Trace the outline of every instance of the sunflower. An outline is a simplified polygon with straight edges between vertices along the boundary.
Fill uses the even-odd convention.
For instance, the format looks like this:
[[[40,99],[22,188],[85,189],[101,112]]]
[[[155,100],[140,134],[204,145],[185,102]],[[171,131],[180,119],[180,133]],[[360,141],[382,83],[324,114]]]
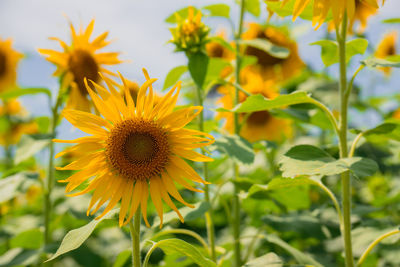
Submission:
[[[262,25],[255,23],[250,23],[247,31],[243,33],[242,38],[245,40],[249,40],[258,38],[267,40],[275,45],[287,48],[291,54],[286,58],[277,58],[260,49],[250,46],[245,47],[244,55],[255,56],[258,61],[256,65],[248,66],[247,68],[254,72],[257,71],[266,79],[270,80],[281,81],[289,79],[300,73],[305,65],[298,53],[297,43],[289,38],[282,28],[270,26],[264,27]]]
[[[363,33],[365,30],[367,26],[368,18],[373,15],[377,13],[378,9],[377,7],[373,6],[370,5],[360,0],[356,0],[355,11],[354,16],[350,21],[349,28],[349,32],[352,33],[353,31],[353,27],[356,21],[359,21],[360,25],[358,31],[359,33]]]
[[[68,45],[63,41],[58,38],[53,37],[49,39],[58,41],[63,49],[63,52],[47,49],[39,49],[40,53],[46,56],[48,61],[56,65],[57,69],[53,75],[61,77],[61,91],[70,87],[69,101],[68,99],[67,108],[76,109],[84,111],[91,111],[91,104],[88,98],[88,94],[84,82],[84,77],[99,83],[100,79],[99,73],[106,75],[116,75],[104,67],[104,65],[114,65],[123,62],[118,59],[119,52],[107,52],[97,53],[97,50],[102,49],[111,42],[106,40],[109,32],[104,32],[92,41],[90,41],[94,26],[94,20],[92,20],[84,31],[81,26],[78,34],[72,24],[70,26],[72,43]]]
[[[234,60],[235,56],[234,52],[229,49],[220,43],[220,42],[212,40],[206,44],[206,49],[207,55],[211,58],[218,58],[223,59],[229,61]],[[222,70],[220,74],[221,78],[225,78],[230,75],[233,71],[233,67],[229,65],[230,66],[227,66]],[[220,32],[217,36],[224,40],[226,40],[226,35],[224,32]]]
[[[147,218],[147,205],[149,193],[161,221],[160,228],[163,221],[163,201],[176,212],[183,223],[183,218],[169,196],[187,206],[194,207],[183,199],[177,190],[175,182],[192,191],[203,192],[191,186],[185,179],[203,184],[207,184],[184,159],[201,162],[213,161],[212,159],[192,150],[213,143],[213,136],[199,131],[183,128],[201,112],[202,106],[197,106],[173,110],[178,98],[180,83],[174,86],[160,101],[157,105],[153,105],[154,97],[152,85],[157,79],[150,79],[144,70],[147,81],[141,85],[135,105],[128,87],[123,77],[120,78],[124,84],[125,100],[114,87],[108,78],[104,78],[109,90],[91,81],[98,93],[96,93],[86,84],[87,89],[95,105],[102,117],[76,110],[64,109],[63,116],[76,127],[91,135],[73,140],[53,140],[57,142],[77,144],[56,155],[56,158],[73,151],[81,151],[85,154],[80,158],[64,167],[57,169],[79,171],[61,182],[67,182],[66,192],[70,192],[87,181],[88,185],[84,190],[70,195],[74,196],[83,194],[93,190],[94,193],[88,208],[88,213],[94,214],[108,201],[104,210],[97,218],[104,216],[121,200],[119,219],[120,226],[129,222],[140,205],[145,223],[149,226]]]
[[[378,8],[378,0],[314,0],[313,9],[313,26],[316,26],[317,28],[323,24],[326,19],[328,15],[329,11],[331,11],[333,16],[333,21],[337,27],[343,19],[345,12],[350,20],[350,21],[354,18],[356,10],[356,2],[361,2],[361,3],[374,8]],[[311,4],[311,0],[296,0],[294,5],[293,12],[293,21],[303,12],[307,5]],[[283,0],[283,5],[287,4],[290,0]]]
[[[17,66],[19,61],[22,57],[22,54],[16,51],[12,47],[12,42],[10,39],[6,40],[2,40],[0,37],[0,93],[10,89],[14,86],[16,82],[17,72]]]
[[[7,102],[0,106],[0,117],[7,117],[8,124],[0,132],[0,145],[7,146],[16,144],[20,141],[22,134],[33,134],[38,132],[38,128],[37,123],[31,120],[27,119],[27,112],[21,105],[17,100],[14,99]]]
[[[126,83],[126,87],[129,89],[130,93],[131,96],[135,104],[137,103],[137,97],[140,89],[140,85],[136,82],[129,80],[125,78],[124,80],[125,80],[125,84],[121,84],[116,84],[117,87],[119,87],[121,96],[125,99],[125,103],[126,102],[125,95],[125,85]],[[153,104],[154,106],[157,105],[162,98],[163,97],[161,97],[155,93],[154,92],[153,99]],[[148,73],[145,74],[148,75]]]
[[[256,112],[239,114],[239,123],[241,124],[240,135],[244,138],[251,142],[254,142],[264,140],[279,142],[292,135],[292,129],[290,120],[274,117],[269,111],[258,111]],[[272,99],[280,95],[273,81],[265,81],[259,74],[251,72],[246,72],[246,74],[242,76],[243,88],[248,92],[252,94],[260,94],[269,99]],[[223,95],[219,101],[225,109],[233,109],[233,101],[235,92],[233,88],[225,86],[219,90]],[[219,117],[226,119],[225,128],[230,132],[234,132],[234,114],[225,112],[219,114]],[[244,93],[240,92],[239,97],[239,102],[244,102],[247,97]]]
[[[396,54],[397,32],[393,32],[386,34],[382,40],[379,44],[376,50],[375,55],[376,58],[381,58],[383,59],[392,56],[396,55]],[[390,67],[382,67],[381,70],[388,76],[390,75],[392,71]]]

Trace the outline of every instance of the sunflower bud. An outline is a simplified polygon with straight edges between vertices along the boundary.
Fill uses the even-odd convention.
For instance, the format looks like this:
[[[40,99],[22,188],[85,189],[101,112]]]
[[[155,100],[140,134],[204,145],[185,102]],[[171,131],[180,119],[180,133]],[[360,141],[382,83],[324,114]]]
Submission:
[[[176,44],[176,51],[183,51],[187,53],[195,53],[203,49],[208,40],[208,34],[210,30],[201,20],[202,13],[199,9],[195,15],[195,10],[193,7],[189,7],[188,12],[188,18],[182,18],[179,14],[175,13],[177,24],[176,28],[171,28],[172,38],[170,42]]]

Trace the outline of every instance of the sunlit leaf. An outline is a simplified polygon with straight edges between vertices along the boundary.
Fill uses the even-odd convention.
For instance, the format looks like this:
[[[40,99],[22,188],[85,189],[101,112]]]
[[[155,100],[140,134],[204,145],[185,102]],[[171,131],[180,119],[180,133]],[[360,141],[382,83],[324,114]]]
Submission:
[[[185,7],[175,12],[169,16],[165,20],[165,22],[173,24],[177,22],[176,19],[176,14],[181,17],[184,18],[186,18],[188,15],[188,7]],[[194,7],[191,7],[196,11],[198,10]]]
[[[283,59],[288,57],[290,53],[288,49],[284,47],[278,46],[267,40],[266,39],[256,38],[257,39],[245,40],[240,40],[239,44],[243,45],[250,46],[261,50],[276,58],[280,58]]]
[[[209,60],[209,57],[205,54],[201,52],[199,52],[194,54],[190,54],[189,58],[188,68],[191,76],[196,84],[199,88],[203,88],[203,84],[204,84],[207,72]]]
[[[267,266],[272,267],[281,267],[283,266],[283,262],[279,257],[279,256],[274,253],[271,252],[267,254],[260,257],[258,257],[244,264],[244,267],[263,267]]]
[[[118,255],[112,267],[121,267],[125,266],[125,264],[131,257],[131,250],[126,250],[118,254]]]
[[[35,229],[28,230],[18,234],[10,240],[10,244],[12,248],[16,248],[18,247],[26,249],[39,249],[41,246],[43,242],[43,234],[40,230],[40,229],[35,228]]]
[[[17,148],[15,158],[15,163],[17,164],[29,158],[46,147],[48,146],[51,141],[51,136],[43,134],[38,134],[36,135],[25,135],[22,137],[20,142],[17,146]]]
[[[390,24],[395,24],[400,23],[400,18],[389,18],[391,19],[386,19],[381,22],[385,23]]]
[[[230,156],[234,160],[241,163],[246,164],[251,164],[254,160],[255,155],[251,144],[246,140],[236,135],[225,135],[217,139],[213,145],[213,147],[220,152]]]
[[[166,77],[164,82],[163,89],[164,90],[176,84],[180,78],[188,69],[188,67],[184,65],[182,66],[178,66],[170,70]]]
[[[386,59],[371,58],[361,61],[362,64],[370,68],[385,67],[391,67],[400,68],[400,61],[390,61]]]
[[[4,99],[5,100],[13,98],[15,98],[26,95],[42,94],[46,94],[49,97],[51,97],[51,92],[49,89],[45,88],[17,88],[13,90],[9,90],[2,93],[0,93],[0,99]]]
[[[246,10],[253,15],[257,17],[259,17],[261,12],[260,4],[260,0],[246,0],[245,3],[245,10]]]
[[[209,16],[224,17],[229,18],[230,16],[230,8],[228,5],[224,4],[212,4],[214,5],[209,5],[202,8],[209,11]]]

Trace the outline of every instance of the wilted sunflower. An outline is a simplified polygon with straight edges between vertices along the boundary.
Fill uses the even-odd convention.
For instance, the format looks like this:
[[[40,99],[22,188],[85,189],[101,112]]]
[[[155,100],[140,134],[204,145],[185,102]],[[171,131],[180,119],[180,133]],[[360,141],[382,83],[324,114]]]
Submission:
[[[91,81],[98,94],[87,85],[86,86],[95,106],[103,117],[76,110],[67,109],[63,111],[64,117],[76,127],[91,135],[73,140],[53,140],[57,142],[77,144],[56,155],[58,157],[70,152],[79,150],[85,153],[82,157],[66,166],[57,169],[64,170],[80,170],[62,182],[67,182],[66,192],[70,192],[86,181],[88,185],[85,190],[69,195],[74,196],[94,191],[87,213],[94,214],[108,201],[104,210],[97,218],[104,216],[109,211],[121,200],[121,206],[119,216],[119,222],[121,226],[129,222],[140,204],[145,223],[149,226],[147,219],[147,203],[149,192],[161,221],[161,227],[163,220],[163,209],[162,200],[177,213],[183,223],[183,218],[169,196],[171,196],[188,207],[194,207],[182,199],[175,186],[175,182],[190,190],[198,192],[203,192],[191,186],[185,179],[205,184],[207,183],[186,163],[185,159],[202,162],[213,160],[192,150],[213,143],[213,136],[202,132],[183,128],[201,112],[202,106],[184,108],[174,111],[180,89],[180,82],[167,93],[157,105],[153,105],[154,97],[152,85],[157,79],[150,79],[144,70],[147,80],[140,88],[135,105],[129,90],[122,76],[125,87],[125,100],[113,86],[109,79],[105,78],[109,90]]]
[[[376,58],[380,58],[384,59],[388,57],[396,55],[396,54],[397,32],[393,32],[386,34],[379,44],[376,50],[375,55]],[[389,67],[382,67],[381,69],[388,77],[391,73],[392,69]]]
[[[274,117],[269,111],[258,111],[256,112],[239,114],[239,123],[241,124],[240,135],[244,138],[251,142],[262,141],[260,140],[276,141],[278,142],[292,135],[292,129],[290,120]],[[242,86],[246,91],[252,94],[260,94],[269,99],[272,99],[280,95],[273,81],[265,81],[258,73],[247,72],[242,78],[243,85]],[[224,86],[219,89],[219,92],[223,94],[223,95],[219,101],[225,109],[232,109],[235,90],[231,87]],[[225,128],[230,132],[234,132],[234,117],[233,113],[223,112],[218,116],[226,119]],[[239,97],[239,101],[240,103],[245,101],[247,97],[244,93],[240,92]]]
[[[7,116],[7,124],[3,126],[0,132],[0,145],[7,146],[13,145],[19,142],[23,134],[32,134],[38,132],[38,128],[37,123],[27,118],[27,112],[21,105],[17,100],[13,99],[0,105],[0,118]]]
[[[191,53],[195,53],[203,49],[207,41],[207,36],[210,30],[201,20],[202,16],[200,9],[196,11],[192,6],[188,6],[188,18],[183,18],[177,13],[175,13],[177,26],[174,28],[169,28],[172,34],[172,38],[170,42],[176,44],[176,51],[183,51]]]
[[[0,92],[10,89],[14,86],[16,82],[17,72],[17,66],[19,61],[22,57],[22,54],[16,51],[12,47],[12,42],[10,39],[6,40],[2,40],[0,37]]]
[[[287,48],[291,54],[286,58],[277,58],[260,49],[251,46],[247,46],[244,52],[247,55],[256,57],[258,61],[256,65],[248,66],[247,68],[254,72],[255,71],[259,72],[265,79],[279,81],[290,79],[301,72],[305,65],[298,53],[297,43],[289,38],[287,34],[280,28],[271,26],[263,27],[262,25],[255,23],[251,23],[248,30],[242,34],[242,38],[245,40],[249,40],[258,38],[261,39],[266,39],[275,45]]]
[[[314,0],[313,9],[313,26],[319,27],[324,23],[328,15],[329,11],[331,11],[333,16],[333,20],[335,25],[339,25],[343,19],[345,13],[347,13],[348,19],[352,20],[355,14],[356,4],[357,0]],[[293,10],[293,21],[303,12],[307,5],[311,4],[311,0],[296,0]],[[378,8],[378,0],[359,0],[363,3],[371,7]],[[284,0],[282,5],[286,5],[290,0]]]
[[[83,110],[84,111],[90,111],[91,107],[84,81],[84,77],[99,83],[100,79],[99,73],[106,75],[116,75],[104,67],[104,65],[114,65],[123,62],[118,59],[119,52],[109,52],[97,53],[97,50],[101,49],[108,45],[111,41],[106,41],[109,32],[104,32],[92,41],[90,41],[94,26],[94,20],[92,20],[84,31],[80,26],[78,34],[72,24],[70,25],[71,33],[71,43],[69,46],[63,41],[55,37],[49,38],[59,42],[64,51],[61,52],[48,49],[39,49],[39,52],[47,56],[47,60],[57,66],[57,69],[53,75],[62,77],[61,86],[61,91],[70,87],[69,101],[68,99],[67,108]]]

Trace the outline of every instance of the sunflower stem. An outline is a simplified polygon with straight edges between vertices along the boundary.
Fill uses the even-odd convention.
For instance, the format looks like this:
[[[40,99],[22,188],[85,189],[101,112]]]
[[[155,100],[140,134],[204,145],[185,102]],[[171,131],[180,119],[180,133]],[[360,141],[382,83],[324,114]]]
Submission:
[[[49,147],[49,156],[48,171],[48,175],[44,190],[44,241],[45,246],[51,243],[51,236],[50,225],[52,209],[51,196],[52,190],[54,186],[55,169],[54,168],[54,154],[55,152],[54,147],[54,143],[50,140]],[[51,108],[52,114],[51,127],[50,132],[51,138],[56,138],[56,130],[58,122],[60,115],[58,110],[62,104],[62,95],[60,90],[58,94],[57,99],[55,105]]]
[[[135,267],[141,267],[140,245],[140,234],[141,216],[140,209],[137,209],[133,220],[135,222],[129,222],[130,231],[132,242],[132,266]]]
[[[212,207],[210,199],[209,185],[205,184],[204,188],[205,196],[205,201],[210,204],[210,209],[206,212],[205,216],[207,232],[208,240],[210,251],[211,257],[214,262],[216,262],[215,236],[215,230],[214,226],[213,217]],[[196,86],[197,96],[197,100],[199,105],[203,107],[203,109],[199,115],[198,126],[200,131],[204,133],[204,103],[202,91],[202,88]],[[209,181],[208,172],[208,163],[203,161],[203,173],[205,181]],[[202,149],[202,154],[205,154]]]
[[[241,252],[240,235],[240,227],[241,223],[240,218],[240,211],[239,190],[238,186],[234,183],[233,209],[233,227],[234,249],[234,259],[236,267],[242,266]],[[240,0],[240,13],[238,26],[238,30],[235,37],[236,49],[236,56],[235,79],[235,84],[240,85],[240,76],[241,60],[242,60],[240,52],[239,41],[240,41],[243,29],[243,22],[245,6],[245,0]],[[239,125],[239,114],[234,113],[234,128],[235,134],[239,135],[240,128]],[[239,103],[239,91],[238,87],[235,87],[234,107]],[[234,179],[236,180],[239,175],[239,167],[237,163],[234,163]]]
[[[344,158],[348,157],[347,133],[348,115],[348,107],[349,93],[347,90],[347,76],[346,69],[347,65],[346,60],[346,45],[347,23],[347,16],[345,13],[342,23],[341,32],[337,31],[337,39],[339,48],[340,80],[339,86],[340,94],[340,110],[339,133],[340,158]],[[343,220],[341,224],[341,229],[344,241],[345,253],[345,261],[347,267],[353,267],[354,263],[352,251],[351,230],[351,183],[350,174],[348,171],[341,174],[342,186],[342,198]]]

